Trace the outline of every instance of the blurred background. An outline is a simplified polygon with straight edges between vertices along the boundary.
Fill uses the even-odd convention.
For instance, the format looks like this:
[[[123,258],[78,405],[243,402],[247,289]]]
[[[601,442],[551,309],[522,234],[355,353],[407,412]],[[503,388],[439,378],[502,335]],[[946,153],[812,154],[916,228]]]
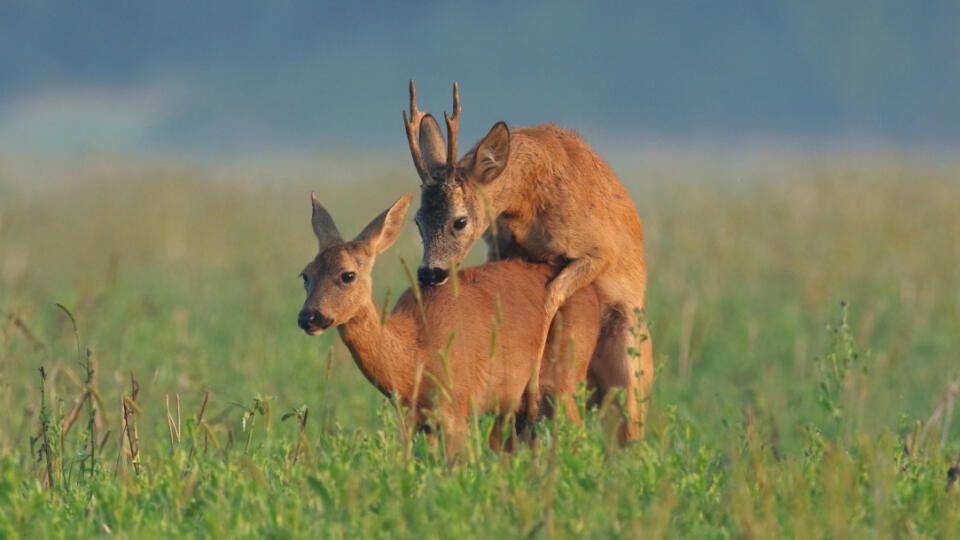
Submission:
[[[897,428],[898,422],[928,417],[957,373],[960,350],[960,165],[960,1],[851,0],[587,3],[583,2],[384,3],[276,1],[144,2],[0,0],[0,408],[12,412],[0,420],[1,449],[20,448],[37,413],[37,366],[48,366],[52,395],[74,397],[77,366],[73,329],[55,301],[74,311],[83,343],[96,351],[101,390],[113,404],[134,371],[147,401],[177,393],[195,410],[207,390],[226,430],[237,430],[240,413],[228,405],[261,394],[277,397],[277,408],[308,404],[323,426],[379,426],[376,412],[384,402],[353,365],[334,331],[311,340],[294,324],[304,296],[298,273],[315,254],[307,193],[316,189],[348,238],[405,192],[419,190],[401,122],[409,78],[416,78],[421,108],[439,114],[451,107],[451,84],[459,80],[463,105],[460,148],[467,148],[500,119],[513,126],[551,122],[579,131],[611,165],[632,196],[645,227],[649,311],[657,368],[652,425],[656,428],[670,408],[679,408],[712,437],[750,408],[773,424],[784,445],[823,410],[815,400],[819,361],[830,344],[824,323],[839,324],[841,299],[850,302],[850,324],[861,351],[872,350],[868,389],[851,400],[866,429]],[[409,286],[401,262],[416,267],[423,249],[410,215],[398,243],[378,259],[374,275],[377,303]],[[159,408],[146,411],[162,437],[166,428]],[[478,247],[467,263],[482,262],[485,249]]]
[[[501,118],[513,126],[551,122],[576,129],[604,145],[737,143],[806,145],[821,148],[843,143],[943,149],[960,142],[960,4],[954,1],[863,0],[787,2],[507,2],[258,2],[249,0],[141,2],[4,0],[0,5],[0,147],[11,150],[168,152],[203,156],[340,149],[405,152],[400,112],[406,101],[406,80],[416,78],[424,108],[438,112],[449,108],[451,82],[460,81],[464,107],[463,138],[472,142]]]

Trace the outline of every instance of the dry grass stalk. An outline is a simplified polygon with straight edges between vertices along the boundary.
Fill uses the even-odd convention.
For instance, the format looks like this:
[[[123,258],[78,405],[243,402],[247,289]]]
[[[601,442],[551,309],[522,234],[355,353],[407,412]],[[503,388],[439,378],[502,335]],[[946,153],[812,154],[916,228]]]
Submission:
[[[181,440],[180,409],[179,395],[177,395],[177,419],[175,423],[170,408],[169,396],[168,393],[165,397],[166,415],[168,426],[168,430],[170,438],[170,447],[171,455],[174,451],[174,439],[176,439],[176,443],[179,444]]]
[[[40,451],[43,455],[45,459],[46,471],[46,486],[49,488],[53,486],[53,460],[52,449],[49,438],[49,412],[46,407],[46,389],[47,375],[42,365],[39,369],[41,378],[41,409],[40,413],[41,431],[40,435],[43,442]]]
[[[125,435],[128,429],[127,416],[125,401],[123,396],[121,395],[120,399],[121,423],[121,431],[119,437],[119,451],[115,468],[115,475],[122,470],[126,475],[127,469],[127,454],[124,450]]]
[[[35,351],[44,351],[47,347],[41,340],[37,338],[35,334],[18,314],[14,312],[10,312],[7,317],[9,325],[18,330],[25,338],[32,343]]]
[[[81,407],[90,397],[90,392],[84,392],[81,397],[75,400],[74,404],[64,419],[62,420],[61,425],[62,436],[66,438],[72,426],[75,422]]]
[[[681,380],[688,380],[692,371],[692,359],[691,354],[694,322],[697,302],[695,297],[691,295],[686,298],[683,304],[681,312],[680,331],[680,347],[678,357],[678,375]]]
[[[334,347],[330,347],[328,350],[325,378],[329,381],[331,377],[332,368],[334,357]]]
[[[209,392],[205,392],[203,402],[199,413],[197,419],[198,426],[203,426],[203,418],[208,401],[209,396]],[[192,459],[194,452],[194,446],[195,445],[191,444],[191,448],[188,455],[188,460]],[[207,434],[205,429],[204,434],[204,451],[206,454],[207,438]]]
[[[303,413],[300,417],[300,428],[298,440],[295,450],[293,458],[293,462],[296,463],[299,457],[305,438],[305,428],[309,413],[309,408],[305,406],[303,412]]]
[[[135,473],[139,476],[140,470],[140,462],[138,432],[136,417],[141,411],[135,401],[139,391],[139,386],[132,372],[130,373],[131,386],[131,393],[129,397],[125,395],[121,395],[121,405],[123,424],[123,432],[125,432],[129,451],[129,457],[134,466]],[[123,433],[121,433],[121,447],[123,442]]]

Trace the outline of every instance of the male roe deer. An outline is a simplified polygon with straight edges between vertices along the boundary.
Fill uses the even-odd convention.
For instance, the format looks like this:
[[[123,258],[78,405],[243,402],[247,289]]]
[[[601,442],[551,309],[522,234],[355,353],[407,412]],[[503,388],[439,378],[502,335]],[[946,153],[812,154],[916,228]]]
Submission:
[[[560,309],[561,317],[549,324],[552,341],[560,330],[556,354],[548,347],[542,364],[531,366],[531,360],[540,346],[539,336],[549,323],[543,317],[544,288],[552,272],[549,267],[515,260],[488,264],[459,271],[459,296],[450,287],[425,289],[421,295],[422,311],[413,292],[409,289],[400,296],[392,313],[385,320],[373,298],[371,273],[376,255],[394,244],[412,198],[409,193],[376,218],[352,241],[343,241],[331,217],[312,192],[312,223],[320,252],[302,271],[307,296],[297,321],[308,335],[318,335],[334,325],[364,376],[386,396],[396,393],[403,405],[410,408],[414,425],[425,427],[430,411],[447,439],[447,450],[454,454],[462,445],[470,413],[498,412],[497,427],[513,412],[536,417],[536,403],[543,394],[565,401],[570,419],[580,420],[570,397],[577,383],[584,379],[598,333],[599,304],[594,289],[588,286],[571,297]],[[501,430],[491,432],[490,446],[499,449]],[[538,384],[529,384],[532,372],[539,370]],[[515,437],[511,435],[507,448],[511,448]]]
[[[613,388],[627,389],[628,420],[620,427],[621,442],[642,437],[653,376],[652,348],[644,322],[637,337],[630,333],[635,311],[645,308],[646,268],[644,258],[642,224],[631,199],[607,163],[574,133],[551,125],[510,129],[502,121],[495,124],[486,136],[457,161],[457,133],[461,110],[456,82],[454,86],[452,117],[446,114],[447,144],[434,117],[417,109],[415,87],[410,80],[410,117],[403,116],[412,158],[421,179],[421,206],[415,217],[425,248],[417,279],[426,286],[444,283],[451,264],[459,264],[482,234],[489,245],[489,258],[512,257],[549,264],[560,272],[547,284],[544,307],[548,321],[564,301],[587,284],[595,285],[601,304],[601,335],[588,374],[599,390],[598,400]],[[490,216],[496,219],[497,238],[492,234]],[[628,353],[628,346],[639,350],[639,359]]]

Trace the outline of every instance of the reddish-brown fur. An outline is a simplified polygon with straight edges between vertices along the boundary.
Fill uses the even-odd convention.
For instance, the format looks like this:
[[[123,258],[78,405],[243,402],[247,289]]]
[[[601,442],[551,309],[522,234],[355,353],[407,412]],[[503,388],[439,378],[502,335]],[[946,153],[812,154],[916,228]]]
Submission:
[[[543,363],[531,361],[539,351],[541,337],[547,326],[543,309],[546,285],[552,274],[550,267],[513,260],[487,264],[458,272],[458,295],[452,287],[428,288],[422,291],[423,314],[411,289],[403,293],[383,326],[380,309],[372,298],[370,273],[376,255],[394,242],[411,199],[409,194],[377,218],[353,241],[342,241],[330,217],[314,197],[314,227],[319,243],[319,255],[303,270],[307,296],[301,316],[303,329],[313,335],[335,325],[363,374],[385,395],[396,394],[404,405],[411,408],[414,422],[422,426],[432,417],[445,433],[449,450],[455,451],[461,446],[471,412],[498,412],[498,426],[505,416],[518,411],[533,416],[541,395],[567,403],[579,380],[583,382],[598,333],[599,304],[595,290],[588,286],[574,295],[559,309],[564,330],[556,340],[556,323],[550,325],[551,340],[559,345],[556,355],[548,346]],[[500,447],[499,429],[491,434],[491,447]],[[538,384],[529,384],[532,372],[539,371]],[[447,352],[449,379],[440,353]],[[355,274],[350,284],[341,280],[345,273]],[[575,407],[567,406],[568,415],[577,420]],[[314,328],[308,316],[324,321]]]
[[[411,80],[411,118],[406,123],[411,152],[422,181],[422,202],[417,218],[425,248],[420,274],[425,283],[441,283],[450,264],[459,264],[476,241],[483,235],[490,246],[491,260],[496,254],[550,264],[559,272],[547,285],[544,306],[548,317],[575,292],[592,283],[601,301],[601,335],[589,373],[602,395],[614,388],[627,389],[628,420],[620,434],[624,441],[642,436],[653,377],[652,348],[643,322],[639,341],[629,330],[638,324],[635,311],[644,309],[647,274],[644,257],[642,224],[631,199],[607,163],[574,133],[551,125],[509,129],[502,121],[458,161],[452,158],[460,107],[455,84],[454,117],[448,121],[448,141],[446,146],[434,118],[417,110]],[[489,232],[491,214],[496,220],[498,239]],[[629,346],[639,350],[639,358],[627,353]]]

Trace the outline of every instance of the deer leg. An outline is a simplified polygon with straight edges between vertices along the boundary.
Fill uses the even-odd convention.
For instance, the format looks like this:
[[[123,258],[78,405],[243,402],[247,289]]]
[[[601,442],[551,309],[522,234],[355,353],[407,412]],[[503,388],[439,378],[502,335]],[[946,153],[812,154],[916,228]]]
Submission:
[[[592,282],[600,268],[591,257],[584,257],[571,262],[552,280],[546,285],[545,312],[545,317],[541,332],[539,349],[536,354],[531,360],[531,376],[524,398],[525,412],[531,421],[539,417],[539,403],[541,395],[539,389],[539,376],[554,319],[560,307],[570,295],[580,288]],[[524,430],[520,430],[522,438]],[[533,431],[531,426],[531,439]]]
[[[556,404],[557,396],[552,394],[550,395],[544,395],[540,401],[540,410],[537,419],[544,418],[553,419],[556,412],[557,406]]]
[[[572,261],[563,268],[546,286],[545,309],[545,318],[541,334],[540,347],[538,351],[537,359],[543,358],[553,320],[562,304],[575,292],[582,287],[591,283],[602,269],[591,257],[584,257]]]
[[[581,420],[575,399],[571,393],[565,393],[548,396],[543,400],[543,404],[541,408],[541,418],[554,419],[558,411],[562,408],[565,415],[571,422],[579,424]]]
[[[517,421],[516,412],[508,417],[510,433],[505,446],[505,450],[510,453],[516,452],[519,438],[517,427]]]
[[[465,446],[466,438],[466,426],[456,423],[443,430],[445,446],[445,454],[448,462],[456,461],[460,456]]]
[[[586,406],[588,409],[597,408],[602,404],[603,393],[598,382],[598,375],[595,370],[597,369],[597,362],[594,361],[596,355],[594,354],[591,359],[588,369],[587,376],[587,397]]]
[[[545,317],[541,332],[539,349],[535,357],[538,362],[537,367],[542,363],[553,323],[560,306],[575,292],[582,287],[591,283],[602,269],[595,259],[588,257],[583,257],[572,261],[556,276],[546,285],[545,310]],[[539,378],[539,370],[534,374]],[[530,413],[536,415],[536,410]]]
[[[515,423],[515,431],[517,440],[524,443],[528,444],[532,449],[536,449],[537,441],[536,433],[534,426],[535,418],[525,414],[518,414]]]
[[[585,256],[570,262],[547,284],[545,304],[547,319],[547,329],[559,308],[574,292],[594,281],[603,268],[595,258],[589,256]]]
[[[597,384],[599,400],[612,389],[621,388],[625,390],[627,418],[623,419],[619,435],[621,443],[641,438],[643,434],[646,417],[648,399],[652,383],[652,348],[648,337],[636,337],[630,332],[633,309],[628,317],[626,308],[612,306],[601,320],[600,335],[591,361],[590,372]],[[628,353],[628,347],[639,352],[639,358]],[[646,336],[646,324],[640,327],[639,335]]]
[[[444,442],[444,454],[448,462],[454,461],[464,446],[465,442],[465,434],[467,430],[467,423],[465,418],[461,418],[457,413],[457,408],[448,403],[444,403],[440,408],[436,410],[436,420],[439,426],[439,430]]]
[[[576,402],[572,395],[568,394],[562,398],[566,415],[570,421],[577,424],[581,424],[581,418],[579,414]]]
[[[425,436],[429,450],[431,455],[436,458],[438,455],[439,448],[438,441],[439,437],[436,431],[424,431]]]
[[[503,431],[505,415],[499,413],[495,418],[494,424],[490,434],[488,443],[491,450],[498,452],[501,450],[503,443]]]
[[[503,222],[497,221],[497,235],[493,234],[492,228],[488,228],[483,234],[483,238],[487,246],[487,261],[495,261],[516,258],[522,258],[522,253],[510,229]]]
[[[535,435],[534,424],[542,414],[539,404],[540,395],[537,390],[536,397],[531,397],[529,386],[523,397],[520,408],[516,409],[508,419],[510,423],[511,431],[509,442],[509,451],[514,452],[518,443],[530,443],[532,448]]]
[[[496,416],[494,426],[490,436],[490,448],[497,451],[503,450],[505,452],[511,453],[516,450],[517,434],[516,428],[515,413],[508,413],[506,414],[499,414]],[[510,431],[505,441],[503,437],[503,431],[506,426]],[[494,447],[494,439],[496,439],[496,447]]]

